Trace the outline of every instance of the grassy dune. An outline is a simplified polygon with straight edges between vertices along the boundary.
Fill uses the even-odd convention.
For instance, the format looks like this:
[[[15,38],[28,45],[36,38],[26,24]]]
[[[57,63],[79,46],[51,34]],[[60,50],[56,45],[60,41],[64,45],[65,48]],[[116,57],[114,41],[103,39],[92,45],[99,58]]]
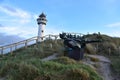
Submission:
[[[0,77],[6,77],[7,80],[102,80],[102,78],[98,75],[94,69],[88,66],[83,64],[80,62],[78,62],[72,59],[70,59],[66,57],[61,57],[57,59],[52,61],[47,61],[43,62],[39,59],[35,59],[34,57],[34,59],[24,60],[25,61],[21,60],[16,61],[8,60],[2,60],[0,64]]]
[[[103,80],[97,73],[94,69],[87,65],[83,64],[81,63],[83,62],[76,61],[72,59],[70,59],[66,57],[61,57],[55,60],[43,62],[43,61],[40,60],[45,57],[46,57],[55,53],[57,53],[60,55],[58,56],[63,56],[63,50],[64,50],[63,46],[63,42],[60,40],[55,41],[53,40],[46,40],[40,44],[31,46],[26,49],[23,48],[16,51],[11,55],[12,54],[7,54],[3,56],[0,56],[0,75],[1,79],[3,77],[7,79],[5,80]],[[110,56],[110,57],[112,61],[112,67],[115,72],[120,73],[120,65],[118,64],[120,60],[117,47],[120,46],[120,39],[118,38],[114,38],[104,35],[103,35],[102,39],[107,41],[105,43],[105,41],[101,43],[88,44],[86,48],[86,53],[91,54],[98,54],[103,55]],[[108,48],[112,49],[111,50],[111,53],[109,54]],[[93,40],[94,37],[92,37],[93,35],[90,36]],[[97,48],[95,51],[95,47],[97,46]]]
[[[0,57],[0,75],[1,79],[3,77],[7,79],[5,80],[102,80],[102,78],[98,75],[94,69],[88,66],[76,61],[72,59],[70,59],[66,57],[61,57],[55,60],[50,61],[46,61],[44,62],[40,60],[45,57],[53,54],[56,53],[61,54],[58,56],[62,56],[63,54],[63,42],[60,40],[57,41],[54,45],[55,41],[50,40],[46,41],[45,41],[40,44],[31,46],[26,49],[23,49],[25,48],[16,51],[11,55],[12,54],[7,54],[3,56]],[[52,47],[51,45],[52,43]]]

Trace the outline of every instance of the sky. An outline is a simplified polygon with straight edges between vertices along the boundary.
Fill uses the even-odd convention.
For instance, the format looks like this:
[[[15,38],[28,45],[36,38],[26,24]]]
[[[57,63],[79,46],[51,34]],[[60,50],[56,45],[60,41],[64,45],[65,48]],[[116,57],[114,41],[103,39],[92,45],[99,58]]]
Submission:
[[[41,13],[44,12],[48,21],[46,26],[45,29],[45,35],[48,34],[58,34],[62,32],[70,32],[83,33],[85,34],[89,32],[90,33],[94,33],[101,32],[102,34],[106,34],[110,36],[116,37],[120,37],[120,0],[0,0],[0,40],[1,38],[0,44],[6,43],[12,41],[10,42],[15,42],[21,40],[33,37],[33,36],[37,36],[38,32],[38,27],[37,22],[36,20]]]

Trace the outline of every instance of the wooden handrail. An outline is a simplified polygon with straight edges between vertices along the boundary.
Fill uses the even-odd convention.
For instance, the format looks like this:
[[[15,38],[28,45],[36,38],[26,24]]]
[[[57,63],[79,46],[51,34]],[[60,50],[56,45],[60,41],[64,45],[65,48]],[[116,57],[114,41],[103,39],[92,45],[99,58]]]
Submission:
[[[0,48],[3,47],[8,47],[6,46],[10,47],[9,46],[19,43],[17,44],[22,43],[23,43],[27,40],[29,41],[30,40],[34,38],[37,38],[37,36],[35,37],[33,37],[25,40],[14,43],[7,45],[1,46]]]
[[[4,54],[4,50],[6,49],[10,49],[10,51],[8,52],[12,53],[13,51],[13,47],[16,51],[17,50],[17,46],[22,45],[20,44],[25,44],[23,47],[27,48],[29,42],[36,40],[35,41],[35,45],[38,41],[38,38],[40,37],[36,36],[25,40],[14,43],[8,45],[0,46],[0,54]],[[42,37],[39,38],[53,37],[55,37],[55,39],[58,38],[58,35],[54,35],[48,34],[50,35],[46,35]]]

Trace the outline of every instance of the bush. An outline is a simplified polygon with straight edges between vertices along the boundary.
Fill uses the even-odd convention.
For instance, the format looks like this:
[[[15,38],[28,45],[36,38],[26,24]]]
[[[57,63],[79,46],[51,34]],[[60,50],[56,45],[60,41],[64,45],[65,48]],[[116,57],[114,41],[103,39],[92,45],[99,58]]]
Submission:
[[[13,80],[32,80],[38,76],[39,75],[39,71],[35,66],[26,64],[27,63],[21,63],[19,64],[17,63],[8,62],[4,64],[4,68],[3,66],[0,72],[1,77],[3,77],[7,75],[8,79]]]
[[[98,51],[100,54],[111,55],[116,55],[117,53],[117,46],[112,42],[105,42],[101,44],[99,44],[99,48]]]
[[[90,80],[90,76],[88,72],[86,70],[82,69],[71,69],[66,71],[66,76],[68,80]]]
[[[73,59],[68,58],[70,57],[60,57],[57,59],[53,60],[53,61],[63,64],[76,64],[77,62]]]
[[[100,60],[97,58],[93,57],[89,58],[92,60],[90,61],[97,62]]]
[[[87,44],[86,47],[85,52],[89,54],[96,54],[95,48],[90,44]]]

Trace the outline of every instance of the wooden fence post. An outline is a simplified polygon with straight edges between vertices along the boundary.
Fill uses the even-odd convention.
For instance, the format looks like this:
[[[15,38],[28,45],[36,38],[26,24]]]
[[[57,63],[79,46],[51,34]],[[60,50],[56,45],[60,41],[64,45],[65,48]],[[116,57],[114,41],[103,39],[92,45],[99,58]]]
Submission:
[[[57,43],[57,37],[59,36],[55,36],[55,43]]]
[[[37,36],[35,48],[37,48],[38,42],[38,38]]]
[[[15,51],[17,48],[17,43],[15,43]]]
[[[11,45],[10,50],[11,56],[13,53],[12,46]]]
[[[49,39],[50,41],[51,37],[49,34]]]
[[[38,37],[36,40],[36,44],[38,44]]]
[[[51,42],[50,44],[50,48],[53,48],[53,46]]]
[[[120,55],[120,47],[119,45],[118,49],[119,57]]]
[[[109,55],[109,57],[111,53],[111,49],[109,48],[108,47]]]
[[[1,53],[3,56],[3,47],[1,47]]]
[[[25,42],[25,48],[27,48],[27,39]]]

